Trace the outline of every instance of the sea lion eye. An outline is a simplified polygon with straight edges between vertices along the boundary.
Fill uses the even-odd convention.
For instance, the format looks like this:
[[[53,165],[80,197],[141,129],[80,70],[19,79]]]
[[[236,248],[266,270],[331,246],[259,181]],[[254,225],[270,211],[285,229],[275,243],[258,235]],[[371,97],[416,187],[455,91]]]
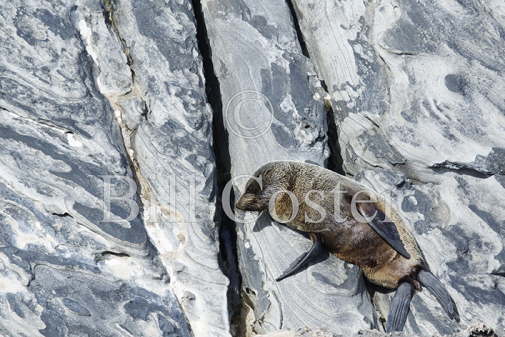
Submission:
[[[254,177],[256,178],[251,178],[248,182],[246,186],[245,193],[257,194],[261,192],[261,187],[260,182],[261,184],[261,178],[259,177]]]

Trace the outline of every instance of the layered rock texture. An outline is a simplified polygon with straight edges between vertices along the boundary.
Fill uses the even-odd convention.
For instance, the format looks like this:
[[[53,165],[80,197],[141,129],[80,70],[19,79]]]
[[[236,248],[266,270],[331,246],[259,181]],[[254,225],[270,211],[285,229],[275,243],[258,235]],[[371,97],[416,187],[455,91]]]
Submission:
[[[400,336],[500,336],[505,329],[505,24],[505,6],[502,1],[282,0],[25,0],[0,3],[0,336],[381,336],[391,295],[371,288],[357,268],[332,257],[278,283],[274,279],[311,245],[309,239],[272,221],[268,216],[233,212],[233,194],[240,194],[250,173],[271,160],[299,160],[317,164],[348,175],[390,198],[411,227],[433,271],[448,288],[460,309],[461,323],[450,322],[434,298],[425,291],[415,295],[405,330]]]
[[[374,2],[294,1],[301,28],[320,75],[325,81],[331,96],[335,120],[339,128],[338,138],[345,172],[354,176],[377,191],[389,195],[411,225],[432,269],[448,286],[460,309],[463,324],[479,320],[504,331],[504,269],[505,200],[503,196],[505,163],[500,153],[504,153],[505,105],[503,94],[498,93],[505,84],[503,77],[504,66],[500,55],[505,47],[504,6],[496,2],[485,3],[454,1],[439,3],[434,1]],[[458,325],[448,321],[429,295],[415,296],[406,330],[416,334],[450,333]]]
[[[228,280],[219,268],[217,228],[214,221],[215,199],[215,163],[212,150],[212,115],[206,101],[201,59],[197,47],[195,20],[191,4],[135,1],[107,2],[86,1],[78,4],[67,2],[4,3],[2,10],[1,84],[2,194],[2,335],[49,336],[157,336],[230,336],[227,302]]]

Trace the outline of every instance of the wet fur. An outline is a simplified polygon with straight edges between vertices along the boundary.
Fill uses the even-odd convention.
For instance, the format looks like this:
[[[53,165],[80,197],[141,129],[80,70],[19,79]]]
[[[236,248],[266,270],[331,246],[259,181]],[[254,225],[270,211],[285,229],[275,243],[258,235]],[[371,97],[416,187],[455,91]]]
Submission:
[[[262,189],[255,180],[248,181],[244,195],[237,202],[237,208],[249,210],[266,210],[270,199],[275,192],[285,190],[292,192],[300,202],[300,207],[295,218],[286,224],[295,229],[310,233],[316,233],[328,251],[345,261],[359,266],[369,281],[380,286],[393,289],[397,288],[400,282],[414,280],[419,269],[427,267],[422,254],[414,238],[406,228],[401,218],[391,207],[387,208],[384,200],[374,193],[363,186],[348,178],[318,166],[296,162],[275,162],[266,165],[256,172],[254,176],[262,178]],[[395,224],[403,243],[411,258],[407,259],[399,254],[366,223],[361,223],[352,218],[350,202],[353,195],[360,191],[367,191],[362,197],[371,197],[378,201],[372,205],[384,213]],[[311,198],[325,209],[327,214],[321,223],[313,223],[306,221],[306,214],[309,219],[319,219],[319,213],[305,203],[304,198],[309,190],[316,190],[324,192],[323,200],[318,200],[315,194]],[[274,206],[277,217],[285,221],[289,219],[293,209],[290,198],[285,192],[277,196]],[[346,190],[337,206],[341,214],[348,217],[347,221],[340,223],[333,219],[335,195],[331,192],[340,183],[340,189]]]
[[[275,213],[276,219],[297,230],[307,232],[312,239],[321,243],[322,247],[339,258],[360,267],[369,281],[384,288],[397,289],[390,306],[386,331],[402,331],[406,320],[414,290],[420,290],[422,285],[432,293],[450,317],[459,322],[458,310],[453,300],[441,282],[432,274],[416,241],[397,212],[379,196],[351,179],[315,165],[298,162],[283,161],[270,163],[260,168],[254,176],[261,179],[261,186],[253,178],[247,183],[245,192],[236,204],[238,209],[256,211],[268,210],[271,216]],[[376,212],[382,216],[370,223],[357,221],[352,215],[351,206],[353,197],[360,191],[366,191],[359,200],[367,200],[373,203],[360,203],[357,207],[362,215],[371,215]],[[319,213],[304,202],[304,197],[310,190],[323,191],[321,199],[310,198],[326,210],[326,217],[316,224],[309,219],[319,219]],[[289,191],[301,202],[295,217],[290,219],[294,208],[287,193],[275,194],[280,191]],[[344,193],[335,201],[335,194],[330,192],[339,184]],[[334,207],[344,216],[348,217],[346,221],[336,221],[334,214]],[[375,230],[386,236],[391,243],[386,242]],[[388,224],[381,228],[379,220],[386,220]],[[272,206],[268,204],[273,195],[277,195]],[[390,243],[397,248],[393,249]]]

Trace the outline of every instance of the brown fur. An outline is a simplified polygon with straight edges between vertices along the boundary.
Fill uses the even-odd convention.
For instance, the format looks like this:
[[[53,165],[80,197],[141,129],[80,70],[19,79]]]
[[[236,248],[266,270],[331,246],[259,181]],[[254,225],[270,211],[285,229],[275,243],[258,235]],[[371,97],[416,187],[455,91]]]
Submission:
[[[422,254],[413,236],[407,229],[402,219],[392,207],[387,207],[386,201],[370,190],[348,178],[318,166],[297,162],[282,161],[270,163],[259,169],[254,175],[262,178],[262,189],[252,178],[248,183],[244,194],[237,203],[237,208],[245,210],[268,210],[270,198],[278,191],[291,191],[299,201],[299,209],[294,219],[285,224],[295,229],[317,235],[327,249],[344,261],[358,265],[363,271],[367,279],[376,284],[388,288],[396,288],[400,281],[407,280],[413,281],[418,270],[426,265]],[[353,196],[360,191],[366,191],[360,199],[373,200],[374,204],[361,204],[382,211],[389,220],[393,222],[407,251],[411,257],[407,259],[399,254],[366,223],[357,221],[351,214],[351,201]],[[277,195],[274,203],[275,213],[283,222],[289,219],[293,210],[290,198],[285,192]],[[323,192],[322,199],[314,193],[310,199],[323,207],[327,214],[321,222],[317,223],[309,221],[320,218],[320,214],[303,200],[310,189]],[[335,221],[334,208],[348,219],[343,222]],[[340,183],[340,189],[345,191],[338,200],[332,190]]]

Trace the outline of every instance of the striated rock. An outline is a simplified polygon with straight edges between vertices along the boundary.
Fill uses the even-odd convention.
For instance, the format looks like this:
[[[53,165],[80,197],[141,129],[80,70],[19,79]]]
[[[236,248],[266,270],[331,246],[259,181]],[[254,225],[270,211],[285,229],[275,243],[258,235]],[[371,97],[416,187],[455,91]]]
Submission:
[[[278,283],[274,280],[311,244],[309,239],[269,220],[269,216],[228,212],[235,196],[242,191],[248,178],[259,166],[276,159],[305,161],[342,171],[390,198],[410,224],[433,271],[448,288],[460,309],[461,324],[450,321],[432,296],[423,290],[414,297],[405,331],[391,336],[500,336],[505,329],[505,139],[505,75],[505,6],[499,1],[425,1],[205,0],[138,0],[14,1],[0,3],[0,336],[269,336],[273,337],[386,336],[382,331],[391,296],[367,285],[358,269],[332,257]]]
[[[449,288],[460,310],[463,327],[480,321],[499,330],[504,330],[505,298],[503,285],[505,213],[503,193],[503,159],[505,120],[503,99],[499,99],[498,90],[504,86],[502,54],[504,47],[504,7],[496,2],[480,3],[453,1],[444,2],[388,1],[369,3],[350,1],[294,1],[309,53],[330,92],[346,172],[379,191],[390,195],[411,225],[432,269]],[[460,326],[449,321],[431,296],[421,293],[413,299],[412,314],[408,320],[407,332],[418,335],[449,334]]]
[[[307,328],[303,328],[295,331],[290,331],[286,330],[281,332],[273,333],[262,335],[256,335],[259,337],[336,337],[341,336],[343,335],[338,335],[325,330],[312,330]]]
[[[1,227],[0,260],[2,293],[0,297],[0,334],[4,336],[59,336],[82,335],[117,336],[127,335],[144,336],[192,336],[184,313],[169,284],[169,279],[147,235],[139,201],[121,134],[108,101],[99,90],[102,81],[107,86],[117,85],[117,93],[126,92],[129,86],[128,72],[117,71],[117,77],[97,76],[93,58],[81,37],[81,27],[73,20],[79,11],[74,3],[35,1],[28,2],[14,1],[1,4],[0,29],[0,158],[0,217]],[[121,65],[125,58],[118,57],[114,65]]]
[[[306,328],[293,331],[288,330],[262,335],[256,335],[259,337],[334,337],[343,336],[324,330],[319,329],[315,330]],[[451,337],[499,337],[494,330],[482,324],[478,324],[468,327],[468,328],[453,334],[443,336]],[[395,332],[387,334],[376,330],[359,330],[351,336],[358,337],[414,337],[418,335],[403,332]],[[440,335],[433,335],[433,337],[440,337]]]
[[[496,334],[494,330],[482,324],[477,324],[469,327],[461,331],[448,335],[443,335],[450,337],[498,337],[502,335]],[[356,337],[360,336],[367,337],[383,337],[388,336],[397,337],[401,337],[418,336],[405,332],[396,332],[388,334],[383,333],[376,330],[362,330],[355,334]],[[437,334],[432,337],[441,337]]]
[[[102,94],[107,97],[114,109],[142,190],[141,194],[147,231],[171,279],[170,285],[182,306],[195,336],[230,336],[230,331],[227,303],[228,282],[218,264],[218,233],[214,222],[215,184],[214,180],[215,166],[212,148],[211,111],[206,102],[202,63],[197,47],[195,21],[190,2],[184,1],[167,6],[164,2],[118,1],[105,4],[105,18],[101,11],[90,11],[88,6],[79,9],[83,14],[79,21],[82,36],[98,70],[97,83]]]
[[[236,194],[240,193],[249,175],[266,162],[285,159],[306,161],[323,165],[329,154],[326,142],[326,116],[323,100],[324,93],[309,61],[302,53],[288,6],[283,2],[259,1],[204,1],[203,10],[215,74],[220,88],[220,103],[223,113],[223,126],[227,134],[231,171]],[[257,219],[248,213],[245,218],[237,221],[239,265],[242,277],[243,314],[244,334],[248,336],[254,333],[269,333],[281,329],[294,329],[307,326],[315,328],[322,327],[341,333],[349,334],[356,329],[371,327],[373,323],[372,306],[358,270],[332,257],[326,261],[281,282],[274,280],[293,260],[310,247],[310,241],[301,235],[274,223],[266,215]]]

